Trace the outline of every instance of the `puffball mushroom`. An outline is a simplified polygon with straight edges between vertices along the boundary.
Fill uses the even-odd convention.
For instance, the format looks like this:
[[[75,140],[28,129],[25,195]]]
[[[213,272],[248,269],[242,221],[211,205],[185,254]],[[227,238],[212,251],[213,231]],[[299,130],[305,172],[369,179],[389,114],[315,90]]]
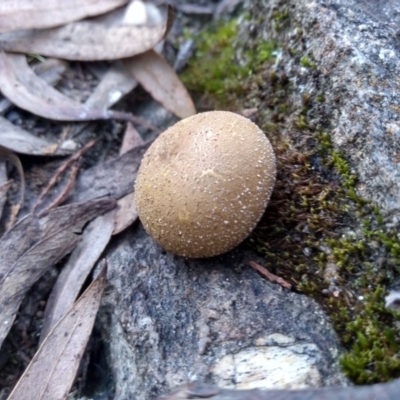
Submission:
[[[276,174],[276,164],[275,157],[271,144],[263,132],[251,121],[235,113],[223,111],[212,111],[198,114],[182,120],[162,133],[154,142],[144,156],[137,177],[135,192],[138,213],[146,231],[167,251],[183,256],[197,258],[215,256],[229,251],[245,239],[255,227],[267,206],[274,185]]]

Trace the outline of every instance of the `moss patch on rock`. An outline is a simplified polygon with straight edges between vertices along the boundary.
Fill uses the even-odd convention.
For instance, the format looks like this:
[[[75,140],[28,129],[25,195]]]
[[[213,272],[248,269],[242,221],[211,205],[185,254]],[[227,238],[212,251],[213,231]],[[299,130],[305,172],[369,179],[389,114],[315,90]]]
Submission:
[[[256,108],[255,120],[267,134],[273,144],[278,160],[278,178],[272,198],[264,217],[248,242],[266,257],[265,267],[292,283],[295,289],[317,299],[330,316],[345,349],[341,360],[344,371],[353,382],[360,384],[385,381],[400,376],[400,340],[399,315],[385,308],[384,299],[390,284],[400,276],[400,244],[396,232],[390,230],[378,207],[362,197],[356,189],[357,177],[352,173],[345,156],[333,148],[329,133],[329,118],[322,118],[319,114],[325,98],[324,93],[304,93],[296,97],[294,80],[303,84],[309,80],[318,80],[318,67],[302,45],[302,32],[299,28],[289,40],[266,40],[255,34],[252,40],[243,40],[242,32],[260,24],[256,16],[245,15],[224,23],[215,23],[197,38],[197,52],[182,76],[189,89],[202,96],[201,103],[205,108],[237,110]],[[284,9],[272,15],[277,32],[284,32],[292,23],[290,12]]]

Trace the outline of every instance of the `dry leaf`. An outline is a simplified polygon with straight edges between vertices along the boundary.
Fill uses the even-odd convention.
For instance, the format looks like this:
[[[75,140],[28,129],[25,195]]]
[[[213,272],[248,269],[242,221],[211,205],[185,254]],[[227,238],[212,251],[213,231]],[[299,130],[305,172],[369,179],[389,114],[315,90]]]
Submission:
[[[84,104],[91,108],[104,109],[108,109],[118,102],[122,97],[132,91],[137,86],[137,82],[135,80],[129,73],[120,60],[112,63],[106,74],[102,77],[101,81],[94,91]]]
[[[59,0],[2,0],[0,4],[0,33],[24,29],[39,28],[48,28],[62,25],[72,21],[76,21],[88,17],[102,14],[125,4],[129,0],[71,0],[67,1]]]
[[[14,227],[5,234],[0,241],[0,346],[11,327],[21,302],[27,290],[53,265],[72,250],[81,238],[80,234],[83,227],[90,220],[114,208],[117,203],[111,199],[75,204],[62,207],[39,214],[30,214],[17,223]]]
[[[144,145],[144,141],[141,136],[131,123],[127,123],[123,139],[120,150],[119,155],[122,155],[136,147]]]
[[[6,181],[8,182],[1,183],[0,186],[0,218],[1,218],[4,206],[7,199],[7,193],[11,185],[11,181]]]
[[[113,233],[114,235],[120,233],[132,224],[136,220],[138,216],[134,193],[130,193],[118,200],[118,206],[115,212],[115,225]],[[145,144],[142,138],[135,128],[128,122],[125,132],[123,141],[121,147],[120,151],[120,155],[121,155],[134,148]]]
[[[145,121],[128,113],[111,110],[100,110],[92,109],[65,96],[60,92],[56,90],[49,85],[42,79],[34,73],[27,63],[25,56],[6,53],[0,51],[0,69],[2,72],[0,75],[0,88],[4,95],[15,104],[21,108],[43,117],[56,120],[82,121],[100,119],[108,119],[113,118],[131,121],[142,124],[152,129],[157,129]]]
[[[71,152],[57,147],[53,153],[49,153],[48,150],[53,144],[44,139],[38,137],[31,134],[19,127],[13,124],[3,117],[0,116],[0,145],[12,151],[24,154],[43,156],[54,155],[64,155],[69,154]]]
[[[135,148],[126,153],[121,156],[93,167],[84,171],[77,179],[73,194],[68,200],[69,203],[74,202],[86,201],[92,199],[107,196],[118,199],[134,190],[134,184],[140,163],[145,152],[151,144],[151,141],[141,146]]]
[[[196,110],[193,102],[188,92],[173,69],[163,57],[152,50],[142,53],[123,61],[128,70],[137,81],[151,94],[153,98],[159,102],[168,110],[176,115],[180,118],[185,118],[195,114]]]
[[[109,13],[105,16],[90,19],[71,23],[60,27],[40,30],[27,30],[0,34],[0,48],[6,51],[25,53],[35,53],[47,56],[70,60],[90,61],[101,60],[114,60],[139,54],[152,48],[164,37],[171,24],[172,14],[171,8],[159,21],[157,16],[151,19],[144,24],[136,25],[126,20],[125,13],[129,11],[129,5],[124,9],[118,9]],[[154,5],[146,3],[146,7],[154,9]],[[153,9],[150,16],[155,14]]]
[[[51,86],[55,86],[60,80],[62,75],[66,70],[67,66],[66,62],[61,60],[49,58],[42,62],[37,64],[32,67],[35,73],[38,75]],[[10,109],[14,105],[7,99],[2,99],[0,102],[0,114],[3,114]]]
[[[82,239],[78,244],[70,256],[68,261],[63,268],[51,293],[47,303],[44,318],[40,341],[42,342],[47,335],[72,306],[76,299],[88,275],[106,247],[112,235],[114,218],[114,210],[105,215],[97,218],[89,224],[82,235]]]
[[[38,400],[56,400],[66,399],[74,380],[83,354],[90,336],[106,282],[106,267],[104,262],[101,272],[85,292],[64,317],[54,328],[46,338],[10,395],[7,400],[33,399]]]

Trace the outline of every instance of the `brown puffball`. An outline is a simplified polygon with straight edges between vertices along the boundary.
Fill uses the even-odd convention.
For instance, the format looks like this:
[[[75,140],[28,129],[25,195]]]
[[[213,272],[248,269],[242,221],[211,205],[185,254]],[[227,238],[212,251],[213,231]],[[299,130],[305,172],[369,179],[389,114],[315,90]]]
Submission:
[[[215,111],[198,114],[180,121],[160,135],[146,152],[138,173],[135,190],[138,214],[147,232],[166,250],[179,255],[196,258],[213,256],[227,252],[245,239],[257,224],[267,205],[275,182],[276,170],[275,156],[271,144],[263,132],[251,121],[234,113],[222,111]]]

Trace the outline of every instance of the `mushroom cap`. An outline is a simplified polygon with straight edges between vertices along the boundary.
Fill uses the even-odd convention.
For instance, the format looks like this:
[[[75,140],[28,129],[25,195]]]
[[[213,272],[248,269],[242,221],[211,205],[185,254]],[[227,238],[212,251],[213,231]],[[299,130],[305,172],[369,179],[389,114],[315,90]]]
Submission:
[[[161,134],[153,143],[144,156],[137,177],[135,192],[138,214],[147,232],[167,251],[183,256],[196,258],[213,256],[227,252],[245,239],[257,224],[267,205],[274,185],[276,174],[276,164],[275,157],[271,144],[263,132],[251,121],[235,113],[223,111],[212,111],[198,114],[180,121]]]

